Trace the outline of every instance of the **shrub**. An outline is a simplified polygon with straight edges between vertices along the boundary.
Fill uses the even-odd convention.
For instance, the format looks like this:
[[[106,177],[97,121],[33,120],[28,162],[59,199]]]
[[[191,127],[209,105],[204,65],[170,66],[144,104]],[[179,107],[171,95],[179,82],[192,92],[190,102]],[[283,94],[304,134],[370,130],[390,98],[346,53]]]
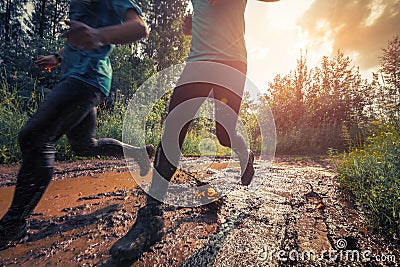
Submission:
[[[400,235],[400,128],[394,124],[387,126],[378,123],[374,123],[374,127],[373,134],[368,138],[363,146],[354,149],[350,152],[342,155],[338,165],[338,178],[341,186],[347,191],[353,194],[362,207],[371,223],[371,227],[376,230],[389,237],[398,239]]]
[[[343,151],[345,147],[345,138],[343,135],[344,127],[337,124],[330,123],[332,124],[325,123],[317,126],[302,125],[293,127],[293,128],[286,130],[278,130],[277,135],[277,155],[325,155],[329,149],[334,149]]]
[[[1,135],[0,144],[0,163],[9,163],[17,161],[20,157],[20,152],[18,144],[18,134],[21,128],[28,117],[27,112],[24,112],[22,108],[22,99],[16,94],[16,90],[12,90],[8,85],[6,81],[2,80],[0,91],[0,97],[1,101],[0,106],[0,137]]]

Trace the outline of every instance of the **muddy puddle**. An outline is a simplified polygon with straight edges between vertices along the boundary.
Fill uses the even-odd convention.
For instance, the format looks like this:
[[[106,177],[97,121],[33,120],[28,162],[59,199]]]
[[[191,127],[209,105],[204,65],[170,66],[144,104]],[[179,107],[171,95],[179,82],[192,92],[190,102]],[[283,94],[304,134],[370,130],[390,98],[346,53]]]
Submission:
[[[346,202],[336,189],[333,168],[324,160],[292,161],[286,158],[269,165],[258,163],[256,167],[256,187],[235,186],[223,200],[202,207],[180,208],[164,205],[164,214],[166,235],[136,262],[117,263],[111,260],[109,250],[114,243],[127,232],[134,223],[138,209],[144,205],[145,195],[138,187],[122,161],[107,163],[83,161],[73,165],[59,165],[56,175],[34,213],[29,219],[29,233],[27,242],[0,251],[0,266],[398,266],[400,262],[399,245],[388,242],[368,231],[367,223],[356,204]],[[224,159],[208,164],[195,159],[189,159],[183,162],[184,167],[174,178],[175,183],[190,180],[203,180],[214,175],[227,176],[237,180],[239,164]],[[0,189],[0,217],[4,214],[11,200],[14,180],[13,171],[3,166],[2,181],[7,180]]]

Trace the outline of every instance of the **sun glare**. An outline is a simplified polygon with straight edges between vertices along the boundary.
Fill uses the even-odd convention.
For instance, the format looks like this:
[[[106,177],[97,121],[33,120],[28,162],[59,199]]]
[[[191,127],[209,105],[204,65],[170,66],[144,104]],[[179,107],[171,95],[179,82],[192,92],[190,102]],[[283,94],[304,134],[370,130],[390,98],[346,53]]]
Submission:
[[[246,41],[248,49],[248,76],[263,90],[265,89],[267,82],[272,80],[277,74],[285,74],[295,67],[297,58],[301,50],[307,50],[312,42],[308,39],[308,35],[302,32],[297,23],[298,18],[309,8],[314,0],[300,0],[294,1],[286,0],[282,0],[274,3],[265,3],[257,1],[248,1],[246,13]]]

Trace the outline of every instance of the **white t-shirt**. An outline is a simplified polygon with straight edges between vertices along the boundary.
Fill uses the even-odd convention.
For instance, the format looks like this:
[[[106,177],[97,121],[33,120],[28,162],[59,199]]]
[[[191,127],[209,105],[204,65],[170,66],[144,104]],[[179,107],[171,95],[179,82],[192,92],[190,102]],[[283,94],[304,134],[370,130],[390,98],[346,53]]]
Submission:
[[[193,5],[194,12],[192,20],[192,37],[190,53],[187,60],[188,62],[199,61],[239,61],[247,63],[247,51],[244,37],[245,27],[244,14],[247,0],[226,0],[216,4],[210,4],[208,0],[191,0]]]

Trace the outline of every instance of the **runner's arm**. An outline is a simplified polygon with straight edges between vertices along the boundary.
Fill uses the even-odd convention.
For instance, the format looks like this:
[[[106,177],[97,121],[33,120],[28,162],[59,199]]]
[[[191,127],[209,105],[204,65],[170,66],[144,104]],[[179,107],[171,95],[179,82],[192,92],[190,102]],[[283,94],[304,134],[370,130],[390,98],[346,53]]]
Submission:
[[[99,28],[93,28],[81,22],[73,20],[68,21],[65,23],[71,27],[63,34],[68,38],[67,42],[81,49],[85,50],[99,47],[104,45],[113,44],[120,44],[131,43],[148,36],[149,32],[148,28],[146,24],[136,11],[132,9],[127,10],[124,24],[117,25]]]
[[[35,60],[34,65],[38,68],[45,71],[50,72],[52,68],[58,65],[62,62],[64,48],[62,48],[53,54],[45,56],[42,56]]]

